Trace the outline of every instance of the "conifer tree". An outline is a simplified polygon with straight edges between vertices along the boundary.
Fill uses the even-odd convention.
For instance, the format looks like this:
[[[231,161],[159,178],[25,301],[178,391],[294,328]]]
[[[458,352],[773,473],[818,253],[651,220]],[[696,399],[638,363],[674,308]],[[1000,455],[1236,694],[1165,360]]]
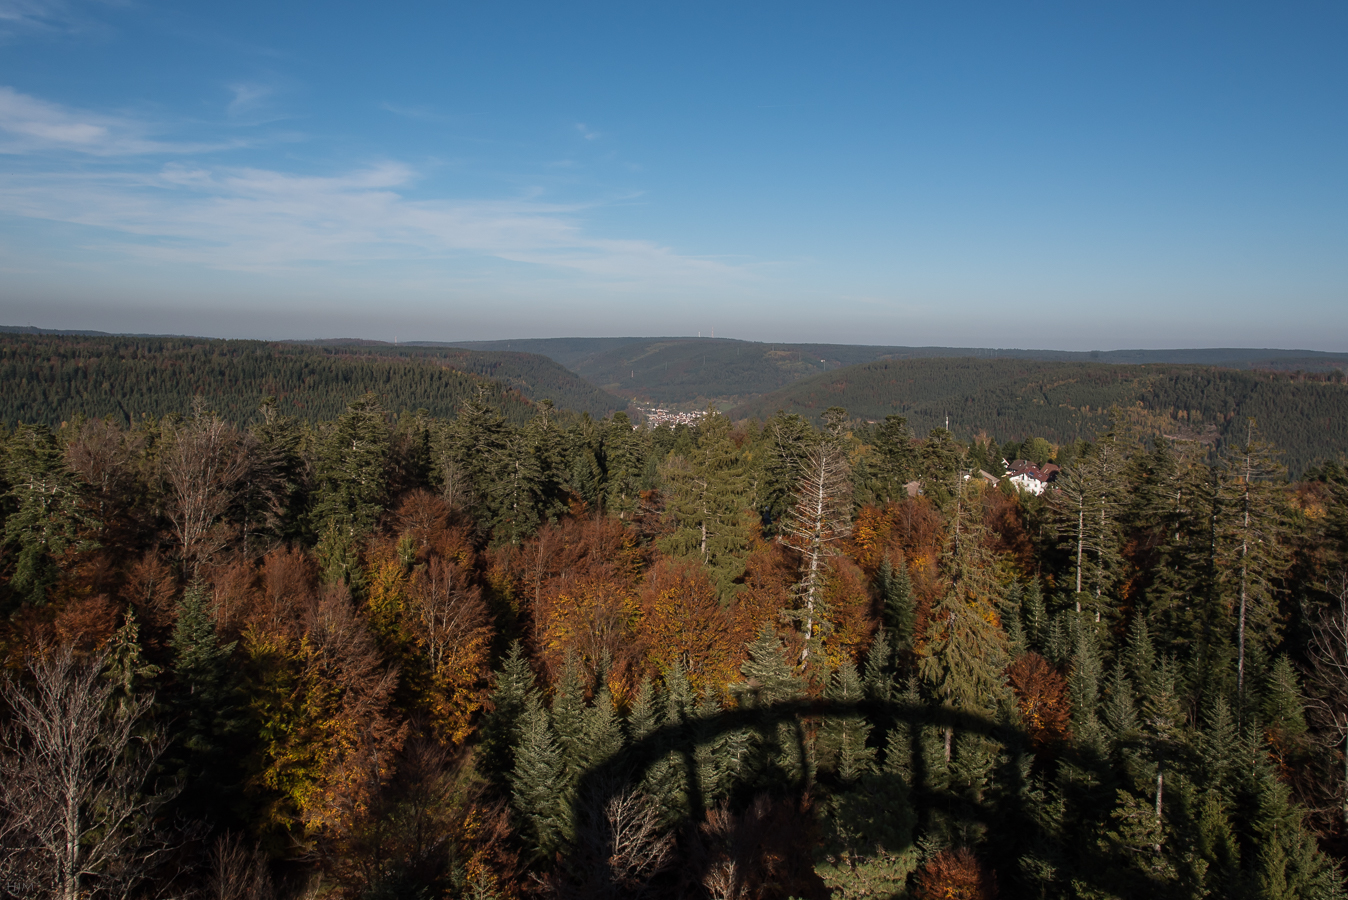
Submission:
[[[329,524],[354,537],[362,537],[370,531],[382,510],[386,495],[391,443],[391,433],[386,412],[375,395],[367,394],[351,403],[343,414],[321,436],[314,464],[315,490],[312,515],[318,532]]]
[[[821,767],[832,769],[844,784],[851,784],[874,769],[875,749],[866,746],[872,726],[858,709],[825,716],[818,740]],[[825,698],[839,704],[850,706],[860,703],[864,696],[861,681],[855,668],[849,661],[844,663],[831,677],[825,691]]]
[[[697,447],[686,457],[673,455],[662,470],[667,492],[667,506],[675,522],[675,530],[660,539],[661,549],[677,557],[698,559],[706,568],[724,600],[735,593],[734,583],[743,573],[749,549],[750,533],[744,514],[748,501],[748,483],[744,462],[732,438],[729,420],[721,414],[710,414],[699,425]]]
[[[615,413],[604,430],[603,449],[606,482],[604,504],[607,511],[625,521],[630,521],[638,506],[641,484],[646,466],[646,453],[642,432],[635,430],[626,413]]]
[[[621,726],[610,689],[606,681],[601,677],[593,702],[586,710],[584,720],[582,765],[585,771],[591,770],[607,761],[622,749],[624,740]]]
[[[543,706],[535,694],[528,694],[525,699],[518,725],[518,743],[515,748],[511,785],[514,810],[520,819],[534,852],[545,859],[562,850],[574,836],[572,821],[573,782],[567,776],[563,754]]]
[[[876,428],[872,438],[873,460],[869,466],[874,479],[872,494],[881,502],[902,500],[906,497],[905,485],[916,478],[917,453],[913,434],[908,427],[906,418],[898,415],[887,415],[882,423]]]
[[[77,541],[77,529],[83,520],[75,480],[65,464],[61,447],[48,427],[23,425],[8,440],[0,474],[9,487],[8,496],[12,509],[4,520],[4,543],[15,550],[15,561],[9,584],[12,590],[32,604],[42,604],[59,573],[54,559]]]
[[[530,698],[538,698],[535,677],[519,641],[514,641],[499,671],[495,673],[495,684],[490,700],[491,710],[484,718],[479,731],[480,740],[478,770],[486,777],[499,785],[506,783],[515,766],[515,749],[520,741],[521,720]]]
[[[242,726],[242,717],[235,707],[235,691],[228,665],[235,643],[220,644],[209,610],[206,586],[200,580],[190,585],[178,605],[177,618],[170,641],[174,656],[172,671],[175,683],[171,704],[177,715],[177,749],[173,754],[189,800],[211,806],[219,804],[218,791],[225,787],[234,763],[228,752],[230,739]]]
[[[1258,438],[1252,419],[1247,424],[1245,441],[1226,454],[1220,480],[1219,520],[1214,528],[1216,588],[1236,610],[1237,673],[1236,678],[1237,697],[1244,697],[1248,637],[1264,642],[1276,639],[1278,631],[1276,598],[1277,582],[1288,563],[1283,543],[1282,504],[1276,482],[1285,474],[1271,446]]]
[[[1299,679],[1290,659],[1286,654],[1280,654],[1265,678],[1258,709],[1260,720],[1268,729],[1278,747],[1285,752],[1298,748],[1306,737],[1308,730]]]
[[[905,565],[895,566],[886,558],[881,561],[876,573],[875,586],[882,605],[881,621],[888,633],[896,651],[910,651],[912,647],[913,631],[916,620],[916,603],[910,579]]]
[[[585,693],[579,664],[574,654],[568,654],[564,666],[562,677],[558,684],[551,704],[550,721],[561,752],[561,757],[568,781],[574,783],[585,766],[586,749],[585,742]]]
[[[140,627],[133,606],[128,605],[123,613],[123,623],[109,641],[105,674],[113,688],[111,698],[118,715],[123,717],[129,714],[140,701],[142,686],[154,678],[161,672],[161,668],[151,663],[146,657],[139,636]]]
[[[1007,640],[998,620],[1000,590],[996,582],[993,560],[983,544],[981,530],[970,513],[965,484],[958,485],[955,497],[955,511],[948,540],[945,574],[950,586],[933,606],[927,640],[919,665],[920,673],[942,705],[969,712],[992,713],[1006,697]],[[949,761],[953,732],[945,730],[945,759]]]
[[[828,632],[830,625],[830,611],[825,606],[822,588],[829,558],[836,552],[836,544],[851,533],[852,505],[850,465],[839,434],[827,433],[806,450],[802,457],[793,503],[781,524],[779,539],[800,554],[799,580],[795,587],[798,606],[793,612],[802,630],[801,667],[807,666],[816,642]]]
[[[1050,628],[1050,621],[1039,580],[1037,577],[1031,579],[1022,601],[1023,618],[1028,648],[1047,656],[1048,633]]]

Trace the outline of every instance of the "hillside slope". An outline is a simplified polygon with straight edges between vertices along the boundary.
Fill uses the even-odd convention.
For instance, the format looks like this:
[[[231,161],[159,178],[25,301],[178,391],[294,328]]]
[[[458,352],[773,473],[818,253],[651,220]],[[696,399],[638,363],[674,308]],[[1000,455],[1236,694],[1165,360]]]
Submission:
[[[1291,470],[1300,471],[1315,461],[1348,452],[1348,387],[1341,380],[1308,380],[1280,374],[1191,366],[1138,366],[997,359],[880,360],[815,376],[733,409],[731,416],[765,418],[780,410],[816,420],[829,406],[844,406],[852,415],[877,421],[890,413],[904,415],[918,434],[948,423],[957,436],[967,438],[983,431],[1002,441],[1039,435],[1055,442],[1091,436],[1108,427],[1111,407],[1122,407],[1164,432],[1215,442],[1253,416],[1264,435],[1280,447]]]
[[[727,408],[818,374],[848,366],[884,359],[962,358],[1122,364],[1210,365],[1243,369],[1319,372],[1348,369],[1348,353],[1242,348],[1160,350],[1074,351],[860,345],[765,343],[713,338],[625,338],[532,339],[488,342],[466,342],[447,345],[478,350],[520,350],[548,356],[605,390],[636,402],[699,408],[710,402]]]
[[[309,420],[332,419],[353,399],[372,390],[393,411],[424,409],[437,416],[453,416],[465,399],[483,392],[512,421],[521,422],[533,415],[533,400],[553,399],[557,406],[602,416],[624,405],[551,361],[531,354],[445,352],[362,345],[325,346],[186,338],[98,337],[0,334],[0,421],[9,427],[18,422],[57,424],[78,416],[100,417],[111,415],[125,420],[187,412],[197,394],[213,409],[234,422],[251,419],[264,395],[277,397],[279,411]]]

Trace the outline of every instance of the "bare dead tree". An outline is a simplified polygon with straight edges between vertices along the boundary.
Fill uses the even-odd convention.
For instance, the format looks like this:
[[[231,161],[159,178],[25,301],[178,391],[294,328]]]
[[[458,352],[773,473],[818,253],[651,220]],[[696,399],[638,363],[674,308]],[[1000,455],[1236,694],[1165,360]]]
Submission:
[[[1340,572],[1336,593],[1337,602],[1327,609],[1315,626],[1309,646],[1311,663],[1308,681],[1308,709],[1327,740],[1334,746],[1343,749],[1343,777],[1340,789],[1343,828],[1348,831],[1348,571]]]
[[[573,856],[573,879],[552,884],[550,893],[559,898],[595,898],[632,898],[644,896],[650,889],[655,878],[672,863],[675,846],[674,837],[661,825],[659,811],[648,795],[635,788],[614,792],[600,788],[593,793],[596,798],[611,795],[605,803],[586,804],[581,813],[576,850]]]
[[[821,590],[826,560],[836,552],[835,544],[851,534],[852,500],[849,463],[845,446],[835,439],[825,439],[809,449],[801,458],[800,476],[793,506],[782,525],[780,540],[801,554],[800,577],[796,590],[800,605],[796,613],[802,622],[803,638],[800,666],[807,666],[820,615]]]
[[[205,888],[204,897],[208,900],[274,900],[276,893],[265,856],[257,845],[249,849],[238,835],[227,833],[217,838],[210,851],[210,872]]]
[[[162,460],[163,476],[169,487],[166,514],[181,550],[182,559],[194,576],[201,564],[224,543],[224,537],[216,526],[235,501],[249,469],[249,455],[238,431],[215,415],[198,411],[186,425],[178,429]]]
[[[153,815],[177,790],[153,791],[150,775],[167,742],[162,733],[145,728],[142,721],[151,703],[147,696],[119,710],[111,701],[114,685],[100,675],[106,659],[77,660],[69,647],[56,649],[30,662],[31,686],[22,687],[9,680],[0,691],[14,716],[0,739],[0,774],[6,786],[0,794],[0,840],[4,850],[0,865],[4,881],[29,886],[27,895],[76,900],[87,896],[90,884],[127,890],[146,877],[166,845],[154,840]]]

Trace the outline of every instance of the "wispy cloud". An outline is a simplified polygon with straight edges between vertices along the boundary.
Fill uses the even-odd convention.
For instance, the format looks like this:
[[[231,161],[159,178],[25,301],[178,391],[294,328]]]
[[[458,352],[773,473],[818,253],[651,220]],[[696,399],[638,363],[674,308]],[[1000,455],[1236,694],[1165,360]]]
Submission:
[[[533,267],[531,277],[565,277],[588,285],[621,284],[661,289],[726,283],[752,276],[749,267],[686,254],[648,240],[596,236],[592,222],[601,206],[624,201],[615,195],[586,203],[551,203],[542,187],[521,188],[505,199],[429,197],[419,170],[393,160],[319,176],[274,168],[229,166],[199,151],[219,148],[156,139],[150,135],[173,133],[133,119],[72,109],[0,86],[0,153],[27,154],[26,166],[0,172],[0,215],[87,227],[82,252],[208,270],[277,274],[349,271],[352,266],[385,262],[430,263],[449,281],[489,260]],[[233,87],[237,109],[266,101],[266,88],[240,84]],[[146,164],[154,154],[176,154],[175,162]],[[90,167],[80,159],[99,157],[102,165]],[[61,252],[80,252],[76,246],[65,245]]]
[[[384,101],[379,106],[386,111],[398,116],[416,120],[432,122],[445,122],[448,117],[428,107],[422,106],[407,106]]]
[[[72,3],[65,0],[0,0],[0,37],[23,32],[83,32],[98,28],[94,20]]]
[[[341,265],[400,260],[446,260],[487,257],[609,280],[658,283],[721,282],[745,277],[746,271],[721,261],[687,256],[650,241],[596,237],[587,233],[582,216],[591,206],[548,203],[534,199],[476,200],[413,200],[404,196],[419,175],[400,163],[386,163],[327,177],[301,176],[272,170],[168,165],[153,173],[0,175],[0,206],[12,215],[89,226],[102,230],[98,248],[149,261],[171,262],[212,269],[278,273],[327,264]]]
[[[169,142],[152,139],[148,125],[133,119],[72,109],[27,95],[5,86],[0,86],[0,153],[23,154],[56,151],[68,151],[95,156],[122,156],[193,153],[237,144],[219,145]]]
[[[235,83],[227,86],[233,96],[227,107],[227,111],[230,116],[238,116],[253,111],[264,104],[273,93],[273,89],[266,85],[251,83]]]
[[[591,130],[583,123],[576,123],[574,127],[579,134],[587,141],[592,141],[596,140],[600,137],[599,133]]]

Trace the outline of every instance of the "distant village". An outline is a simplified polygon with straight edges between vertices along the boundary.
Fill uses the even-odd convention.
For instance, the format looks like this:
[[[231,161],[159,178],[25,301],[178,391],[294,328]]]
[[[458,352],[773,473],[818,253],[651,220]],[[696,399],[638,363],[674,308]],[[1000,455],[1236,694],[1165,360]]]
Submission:
[[[665,425],[673,427],[680,425],[697,426],[706,415],[705,411],[687,412],[662,408],[650,408],[636,407],[637,411],[649,426],[653,428]]]

